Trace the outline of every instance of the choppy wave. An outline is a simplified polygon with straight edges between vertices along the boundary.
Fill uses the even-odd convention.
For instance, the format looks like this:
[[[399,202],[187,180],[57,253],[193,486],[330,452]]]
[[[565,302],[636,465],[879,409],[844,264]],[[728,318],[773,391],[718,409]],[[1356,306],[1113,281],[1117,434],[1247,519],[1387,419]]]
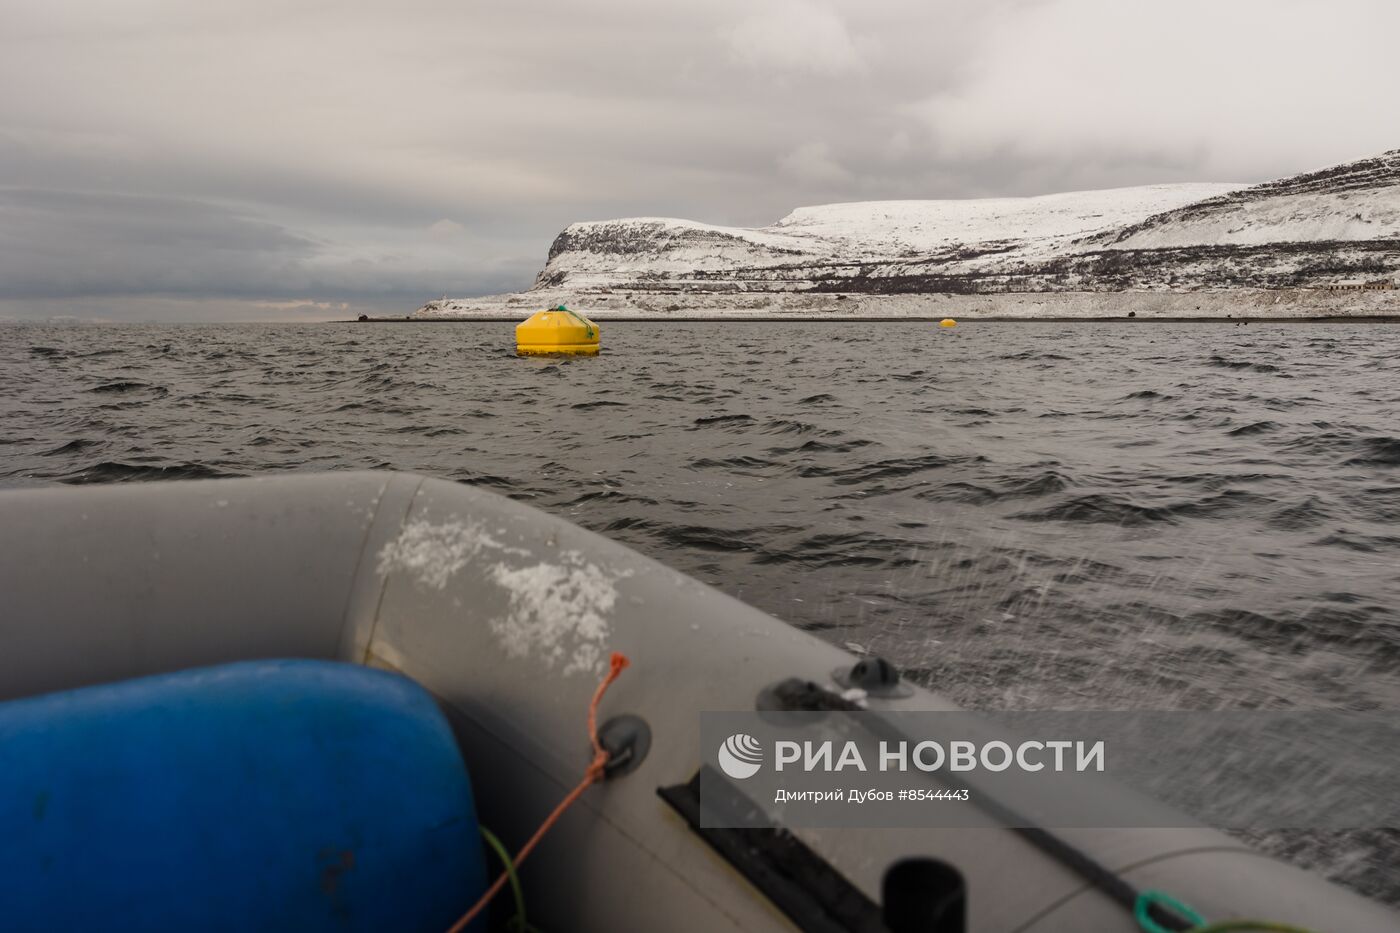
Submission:
[[[5,327],[0,355],[0,484],[103,483],[355,468],[414,470],[483,486],[545,508],[631,545],[819,635],[888,656],[920,681],[969,706],[1036,708],[1400,708],[1400,329],[1381,326],[1250,326],[977,325],[946,332],[921,324],[877,324],[842,340],[828,325],[607,324],[599,359],[516,359],[509,324],[454,326]],[[1373,883],[1387,844],[1371,840],[1365,858],[1326,870],[1399,902],[1400,887]]]
[[[1388,466],[1400,466],[1400,438],[1387,436],[1360,439],[1356,444],[1357,452],[1345,462],[1349,464]]]
[[[178,464],[156,465],[138,464],[113,461],[102,461],[60,476],[62,482],[73,484],[107,483],[152,480],[229,478],[243,474],[219,470],[199,463],[187,462]]]

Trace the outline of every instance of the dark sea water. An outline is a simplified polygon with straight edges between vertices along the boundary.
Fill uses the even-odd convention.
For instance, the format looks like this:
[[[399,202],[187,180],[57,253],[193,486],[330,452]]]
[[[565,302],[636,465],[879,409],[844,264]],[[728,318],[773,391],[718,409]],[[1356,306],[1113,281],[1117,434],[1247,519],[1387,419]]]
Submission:
[[[489,487],[612,537],[833,642],[888,656],[918,681],[976,708],[1267,708],[1400,709],[1400,326],[1360,325],[966,323],[949,332],[927,324],[604,324],[604,354],[596,359],[517,359],[510,324],[134,326],[0,325],[0,485],[111,482],[357,468],[412,470]],[[1397,903],[1395,835],[1377,831],[1338,838],[1281,834],[1261,843]]]

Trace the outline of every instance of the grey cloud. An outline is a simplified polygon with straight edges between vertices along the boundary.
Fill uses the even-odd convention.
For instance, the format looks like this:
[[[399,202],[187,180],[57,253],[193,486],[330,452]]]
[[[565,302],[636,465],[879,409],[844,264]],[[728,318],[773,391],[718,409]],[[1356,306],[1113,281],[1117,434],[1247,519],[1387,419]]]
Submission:
[[[205,282],[220,290],[274,262],[292,261],[310,254],[312,243],[274,225],[207,204],[167,197],[8,188],[0,190],[0,298],[197,289]]]
[[[1396,8],[1385,0],[1249,0],[1143,5],[1097,0],[718,0],[705,4],[539,0],[484,4],[424,0],[287,3],[253,0],[197,3],[10,0],[0,11],[0,244],[0,293],[11,298],[145,295],[273,302],[358,301],[405,307],[442,293],[477,294],[527,286],[555,233],[574,220],[664,214],[745,226],[772,222],[797,206],[836,200],[986,196],[1182,180],[1256,181],[1395,146],[1400,118],[1373,106],[1375,88],[1400,85],[1397,57],[1371,48],[1396,30]]]
[[[149,295],[239,297],[260,301],[281,296],[317,296],[333,299],[398,298],[407,301],[422,300],[425,281],[453,290],[468,289],[480,282],[508,288],[530,272],[524,265],[461,262],[462,268],[453,270],[452,254],[473,244],[461,225],[444,219],[417,231],[406,248],[395,244],[396,230],[351,231],[359,243],[373,243],[371,249],[303,236],[268,221],[250,218],[225,205],[165,197],[24,189],[0,189],[0,299]]]

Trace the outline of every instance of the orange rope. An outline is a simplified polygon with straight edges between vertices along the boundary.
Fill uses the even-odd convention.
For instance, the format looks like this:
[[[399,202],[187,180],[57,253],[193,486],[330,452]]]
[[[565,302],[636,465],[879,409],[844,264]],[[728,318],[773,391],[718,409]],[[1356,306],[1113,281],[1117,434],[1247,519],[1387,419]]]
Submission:
[[[602,780],[609,753],[601,745],[597,732],[597,711],[606,690],[631,663],[622,653],[613,652],[610,661],[610,670],[594,693],[588,709],[588,730],[594,756],[581,781],[555,808],[515,856],[514,864],[518,867],[536,846],[547,832],[591,785]],[[448,933],[461,933],[485,908],[506,883],[510,874],[504,871],[472,907],[449,929]]]

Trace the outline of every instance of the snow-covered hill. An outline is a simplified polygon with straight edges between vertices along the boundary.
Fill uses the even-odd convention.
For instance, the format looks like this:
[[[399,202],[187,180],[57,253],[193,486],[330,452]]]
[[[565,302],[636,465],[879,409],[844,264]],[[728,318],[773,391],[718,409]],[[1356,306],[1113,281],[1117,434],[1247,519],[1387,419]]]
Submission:
[[[1125,249],[1161,249],[1203,244],[1256,246],[1273,243],[1343,242],[1394,238],[1400,235],[1400,149],[1376,157],[1230,192],[1156,215],[1140,223],[1132,224],[1104,239],[1105,245]]]
[[[1177,184],[1067,193],[1024,198],[859,202],[799,208],[771,226],[756,229],[718,226],[671,218],[634,218],[572,224],[555,240],[538,284],[624,287],[658,279],[682,280],[729,279],[760,281],[780,268],[788,271],[855,262],[909,263],[1028,253],[1043,256],[1077,238],[1114,230],[1163,212],[1232,191],[1239,185]]]
[[[589,307],[619,307],[615,295],[623,292],[638,308],[670,296],[699,307],[702,296],[782,294],[785,307],[797,296],[891,296],[1143,291],[1184,293],[1224,289],[1315,289],[1340,282],[1392,280],[1400,273],[1400,149],[1370,158],[1259,185],[1172,184],[1016,198],[864,202],[799,208],[770,226],[754,229],[718,226],[671,218],[636,218],[572,224],[556,238],[532,291],[539,297],[560,295]],[[420,311],[421,316],[450,316],[486,307],[484,300],[433,302]]]
[[[956,244],[1056,239],[1120,227],[1165,211],[1222,194],[1241,186],[1213,184],[1169,184],[1054,194],[1033,197],[948,200],[858,202],[799,208],[768,229],[775,232],[807,234],[854,249],[863,246],[889,253],[935,251]]]

